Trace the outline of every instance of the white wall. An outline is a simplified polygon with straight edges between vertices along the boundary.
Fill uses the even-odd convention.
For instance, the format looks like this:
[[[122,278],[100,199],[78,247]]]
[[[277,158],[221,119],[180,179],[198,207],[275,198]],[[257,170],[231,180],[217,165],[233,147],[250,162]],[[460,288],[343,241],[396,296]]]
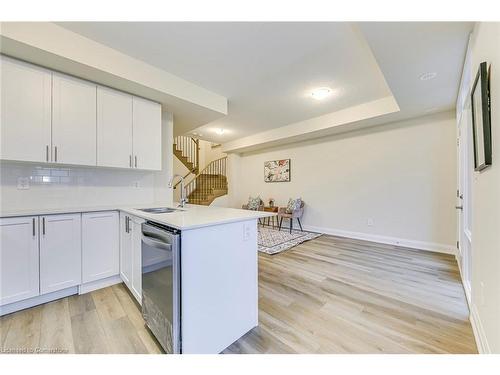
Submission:
[[[7,211],[21,209],[89,207],[103,205],[113,205],[148,204],[161,201],[170,204],[172,200],[172,191],[167,186],[172,169],[172,155],[163,150],[172,150],[172,117],[170,113],[164,112],[162,122],[162,171],[157,172],[107,168],[48,166],[43,163],[17,163],[4,161],[0,163],[0,210]],[[27,190],[17,190],[17,181],[19,177],[29,177],[31,187]]]
[[[285,205],[289,197],[302,197],[306,204],[303,224],[309,229],[329,233],[370,239],[391,243],[400,242],[404,245],[449,252],[454,252],[456,237],[455,193],[456,187],[456,127],[454,112],[446,112],[416,119],[372,128],[313,141],[307,141],[240,156],[229,155],[229,187],[231,196],[229,200],[231,206],[238,207],[247,200],[249,195],[259,195],[266,201],[272,196],[278,205]],[[291,183],[264,183],[264,161],[291,158]],[[367,226],[368,219],[373,219],[373,226]]]
[[[472,283],[471,288],[473,325],[480,342],[480,348],[485,352],[500,353],[500,202],[500,141],[500,23],[477,23],[471,38],[471,73],[474,77],[481,62],[486,61],[491,67],[490,85],[491,89],[491,114],[493,157],[492,166],[480,173],[474,172],[472,191]]]

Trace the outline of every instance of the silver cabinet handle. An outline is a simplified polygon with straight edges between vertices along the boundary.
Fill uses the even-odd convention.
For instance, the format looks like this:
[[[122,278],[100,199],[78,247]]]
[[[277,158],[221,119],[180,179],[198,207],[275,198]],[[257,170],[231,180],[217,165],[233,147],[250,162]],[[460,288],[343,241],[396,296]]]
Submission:
[[[55,147],[55,162],[57,162],[58,156],[58,150],[56,145]]]
[[[32,227],[33,237],[37,236],[36,235],[35,222],[35,218],[32,218]]]
[[[463,210],[463,206],[455,206],[456,209]]]
[[[42,234],[44,235],[46,234],[45,225],[45,217],[43,217],[42,220]]]
[[[129,221],[130,219],[127,215],[125,218],[125,229],[126,233],[130,233],[130,223]]]
[[[137,168],[137,155],[135,155],[135,168]]]
[[[49,162],[49,145],[46,145],[46,162]]]
[[[132,163],[132,155],[129,155],[129,166],[132,167],[133,166]]]

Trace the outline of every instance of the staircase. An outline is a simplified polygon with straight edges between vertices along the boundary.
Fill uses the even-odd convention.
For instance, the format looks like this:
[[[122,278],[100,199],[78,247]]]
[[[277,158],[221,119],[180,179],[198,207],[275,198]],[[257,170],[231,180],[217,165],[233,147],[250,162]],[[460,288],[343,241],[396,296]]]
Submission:
[[[185,187],[188,200],[190,204],[206,205],[210,205],[216,198],[228,194],[228,189],[226,167],[227,157],[224,157],[211,162],[192,180]]]
[[[190,174],[198,175],[199,170],[199,140],[189,137],[183,136],[179,136],[174,138],[173,148],[173,152],[176,157],[185,165],[189,172],[183,177],[185,178]]]

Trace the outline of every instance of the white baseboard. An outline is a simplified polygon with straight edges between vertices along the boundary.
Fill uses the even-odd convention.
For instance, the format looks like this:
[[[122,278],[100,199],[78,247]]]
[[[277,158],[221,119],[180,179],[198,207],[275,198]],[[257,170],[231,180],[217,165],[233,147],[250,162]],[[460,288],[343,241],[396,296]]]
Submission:
[[[52,301],[72,295],[77,294],[78,292],[78,287],[76,286],[54,292],[31,298],[17,302],[6,305],[0,307],[0,316],[1,316],[32,307]]]
[[[305,230],[327,234],[342,237],[363,240],[380,243],[394,245],[411,248],[449,254],[456,255],[456,247],[451,245],[406,239],[386,236],[370,234],[365,233],[348,231],[336,229],[304,225]]]
[[[476,342],[478,348],[479,354],[491,354],[491,350],[488,341],[478,312],[476,307],[473,303],[470,310],[470,320]]]
[[[79,286],[79,294],[85,294],[90,292],[117,284],[121,283],[122,281],[120,275],[115,275],[110,277],[83,284]]]

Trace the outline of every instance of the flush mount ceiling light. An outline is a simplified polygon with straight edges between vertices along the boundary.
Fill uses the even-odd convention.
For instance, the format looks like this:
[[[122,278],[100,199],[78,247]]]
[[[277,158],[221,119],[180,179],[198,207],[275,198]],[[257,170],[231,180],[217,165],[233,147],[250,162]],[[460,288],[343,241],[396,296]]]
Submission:
[[[332,91],[333,90],[327,87],[322,87],[320,88],[314,89],[310,94],[311,97],[317,100],[322,100],[326,98],[331,95]]]
[[[216,129],[216,133],[219,135],[223,135],[225,131],[223,128],[218,128],[220,129]]]
[[[421,79],[419,80],[425,81],[433,79],[437,76],[437,73],[435,72],[429,72],[422,74],[419,78]]]

